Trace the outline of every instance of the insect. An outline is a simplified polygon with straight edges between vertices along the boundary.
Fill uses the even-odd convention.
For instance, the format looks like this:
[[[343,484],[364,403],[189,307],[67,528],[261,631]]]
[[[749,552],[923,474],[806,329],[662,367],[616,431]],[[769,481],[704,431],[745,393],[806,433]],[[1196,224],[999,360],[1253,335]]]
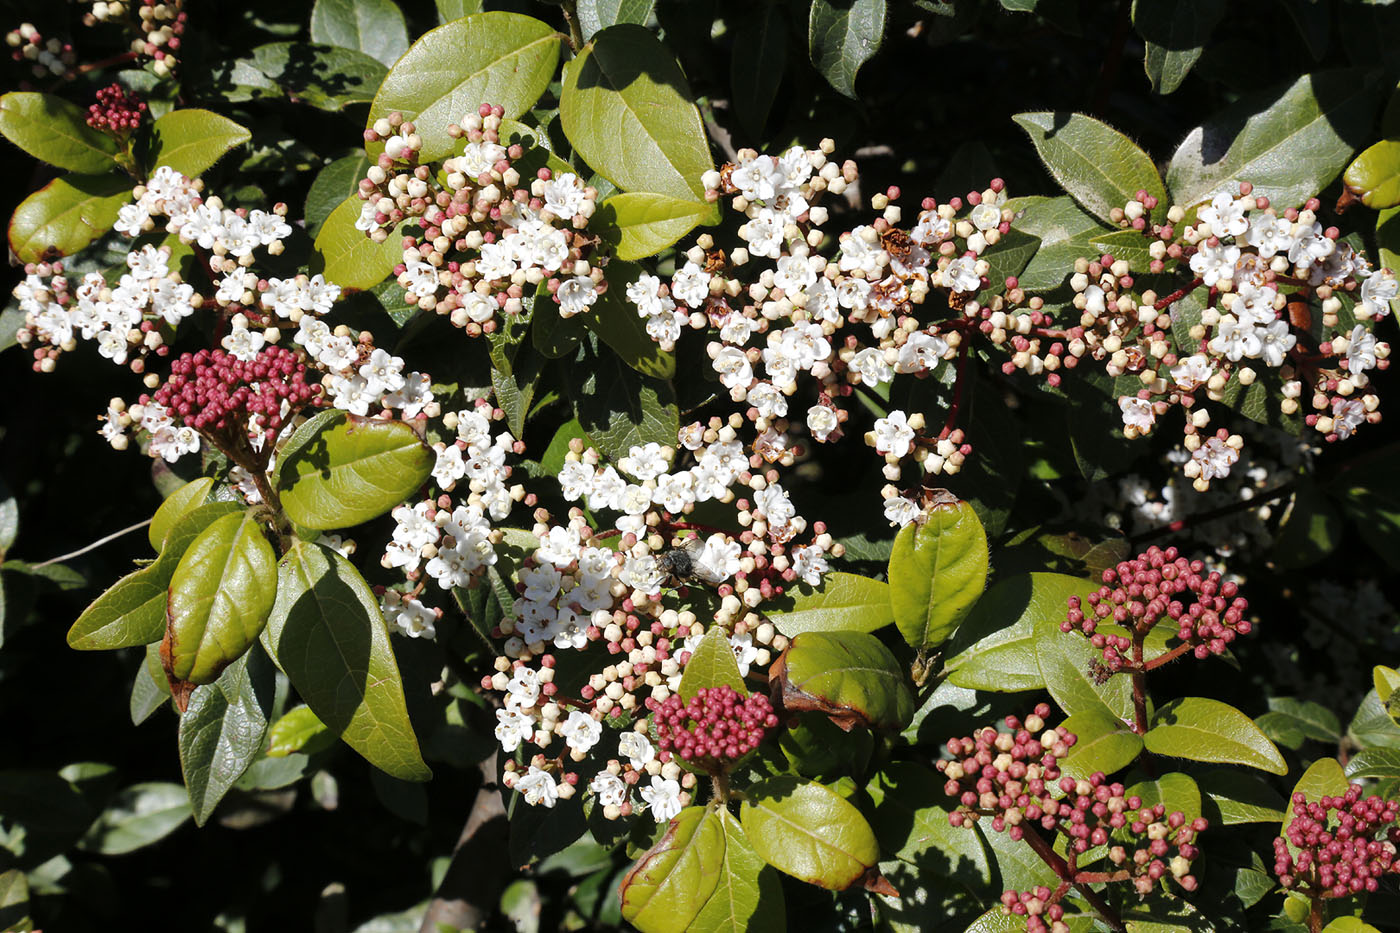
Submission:
[[[677,585],[691,581],[703,582],[708,580],[708,574],[698,565],[699,558],[704,549],[704,542],[697,536],[686,538],[679,546],[662,553],[657,561],[659,569],[666,573],[671,582]]]

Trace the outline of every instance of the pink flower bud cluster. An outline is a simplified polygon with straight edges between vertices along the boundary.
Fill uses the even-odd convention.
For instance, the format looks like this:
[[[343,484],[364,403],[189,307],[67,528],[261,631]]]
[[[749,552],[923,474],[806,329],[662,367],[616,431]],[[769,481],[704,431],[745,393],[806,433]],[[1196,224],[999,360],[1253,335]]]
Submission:
[[[117,82],[97,91],[95,103],[88,107],[87,125],[118,137],[125,137],[138,128],[147,111],[147,105],[134,93],[127,93]]]
[[[767,731],[778,726],[778,720],[768,699],[760,694],[741,695],[728,685],[698,690],[687,704],[677,693],[660,702],[649,698],[646,705],[654,712],[654,723],[662,750],[676,755],[686,761],[721,767],[741,758],[761,743]]]
[[[1132,633],[1143,637],[1165,616],[1177,624],[1177,638],[1192,646],[1197,659],[1224,652],[1237,635],[1249,634],[1253,624],[1243,617],[1249,605],[1233,582],[1223,582],[1219,573],[1203,574],[1204,564],[1181,557],[1176,548],[1161,549],[1154,547],[1134,558],[1103,572],[1104,586],[1087,597],[1087,609],[1077,596],[1068,598],[1068,618],[1060,624],[1062,632],[1081,631],[1102,654],[1105,667],[1114,672],[1131,667]],[[1096,630],[1101,621],[1127,628],[1129,635],[1111,635]],[[1188,592],[1196,599],[1188,605],[1177,597]]]
[[[1275,861],[1274,869],[1282,888],[1300,891],[1316,898],[1338,898],[1377,890],[1383,875],[1400,871],[1396,857],[1400,839],[1400,827],[1393,825],[1400,816],[1400,802],[1374,796],[1362,797],[1362,785],[1352,784],[1343,796],[1324,796],[1310,804],[1303,793],[1295,793],[1292,798],[1294,818],[1285,834],[1274,840]],[[1290,851],[1290,843],[1298,852]]]
[[[306,383],[307,367],[297,353],[278,347],[267,347],[246,363],[218,349],[183,354],[171,364],[171,375],[150,398],[167,408],[187,425],[205,433],[234,428],[262,435],[267,442],[273,441],[289,417],[304,406],[321,404],[321,386]]]
[[[1005,911],[1010,914],[1027,917],[1027,933],[1068,933],[1069,927],[1063,923],[1064,907],[1052,898],[1054,893],[1048,887],[1039,886],[1030,891],[1020,892],[1012,890],[1005,891],[1001,896],[1000,901]]]

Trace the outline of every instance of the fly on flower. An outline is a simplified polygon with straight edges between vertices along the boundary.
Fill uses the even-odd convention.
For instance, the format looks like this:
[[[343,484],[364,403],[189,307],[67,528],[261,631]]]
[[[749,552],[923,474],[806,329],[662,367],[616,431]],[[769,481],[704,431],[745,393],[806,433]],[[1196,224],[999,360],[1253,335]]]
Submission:
[[[665,552],[657,559],[658,569],[668,576],[668,584],[677,586],[690,582],[708,582],[707,577],[700,564],[701,557],[705,549],[705,542],[698,536],[691,536],[684,540],[679,546]]]

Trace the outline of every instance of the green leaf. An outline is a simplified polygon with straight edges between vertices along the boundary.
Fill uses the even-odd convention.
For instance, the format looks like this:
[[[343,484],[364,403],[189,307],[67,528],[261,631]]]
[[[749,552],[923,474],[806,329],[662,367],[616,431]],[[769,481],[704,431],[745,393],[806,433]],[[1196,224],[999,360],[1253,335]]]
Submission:
[[[1352,781],[1369,780],[1392,780],[1400,778],[1400,749],[1381,747],[1360,750],[1347,763],[1345,770],[1347,778]]]
[[[735,114],[750,136],[761,137],[786,68],[787,56],[787,19],[783,7],[776,3],[761,3],[740,11],[731,58],[730,83]]]
[[[122,855],[155,843],[166,837],[192,816],[191,806],[185,788],[178,784],[163,782],[150,782],[133,785],[116,794],[78,844],[81,849],[103,855]]]
[[[729,686],[742,695],[748,694],[726,631],[720,626],[714,625],[706,632],[685,666],[678,692],[683,701],[688,702],[702,689]]]
[[[421,162],[439,159],[452,152],[456,143],[447,133],[447,126],[458,122],[485,102],[503,107],[505,117],[513,119],[529,110],[553,79],[561,48],[561,35],[540,20],[514,13],[485,11],[458,19],[423,34],[389,71],[375,96],[366,126],[396,110],[413,123],[424,144],[418,156]],[[383,144],[367,146],[372,156],[377,156]]]
[[[784,708],[789,711],[815,711],[825,714],[847,731],[858,725],[897,733],[912,719],[915,707],[913,696],[905,683],[905,676],[893,654],[875,636],[860,632],[842,631],[838,632],[807,632],[796,636],[770,672],[780,685]]]
[[[196,825],[204,825],[221,799],[255,759],[261,750],[275,691],[275,671],[262,650],[255,648],[227,667],[215,682],[195,688],[180,722],[178,733],[181,766]]]
[[[879,51],[886,24],[886,0],[852,0],[840,3],[829,0],[813,0],[810,9],[808,29],[808,48],[812,63],[836,90],[847,97],[856,98],[855,83],[859,69]]]
[[[1116,674],[1103,683],[1097,683],[1093,665],[1102,662],[1102,654],[1079,632],[1062,632],[1059,627],[1069,612],[1065,601],[1071,594],[1083,598],[1098,588],[1091,581],[1059,574],[1035,575],[1036,602],[1040,600],[1040,591],[1043,586],[1046,599],[1053,600],[1035,620],[1037,661],[1047,689],[1058,706],[1069,715],[1094,710],[1105,711],[1117,719],[1128,721],[1132,715],[1131,683],[1128,677]],[[1055,610],[1056,604],[1065,608]]]
[[[715,811],[724,833],[724,855],[714,891],[695,917],[692,928],[710,933],[746,933],[754,931],[783,929],[785,923],[784,902],[781,883],[777,873],[761,859],[748,840],[739,821],[724,807]]]
[[[957,880],[972,888],[990,885],[992,880],[990,855],[979,834],[969,825],[954,827],[948,821],[950,812],[942,804],[949,802],[942,792],[943,777],[930,769],[914,762],[892,762],[879,773],[868,789],[876,805],[870,821],[883,851],[892,853],[922,871]]]
[[[584,39],[589,40],[598,32],[608,27],[621,23],[630,23],[645,26],[654,9],[654,0],[580,0],[577,4],[577,15]]]
[[[625,364],[614,354],[609,352],[595,353],[581,347],[580,358],[565,373],[568,391],[577,417],[591,444],[615,464],[632,446],[655,442],[662,445],[675,445],[679,426],[679,412],[670,382],[645,376]]]
[[[580,158],[623,191],[656,193],[681,201],[702,202],[705,194],[701,176],[714,168],[703,124],[685,79],[672,53],[652,32],[638,25],[622,24],[601,31],[574,60],[565,65],[559,113],[564,132]],[[711,223],[718,218],[718,208],[712,205]]]
[[[19,532],[19,513],[17,501],[9,487],[0,478],[0,559],[3,559],[4,552],[8,551],[13,545]]]
[[[1141,190],[1159,199],[1158,213],[1166,213],[1166,196],[1162,182],[1150,157],[1132,141],[1108,125],[1086,115],[1061,112],[1018,113],[1013,119],[1027,132],[1051,175],[1084,209],[1107,222],[1112,209],[1121,208]]]
[[[426,781],[432,774],[423,762],[406,707],[400,675],[377,598],[363,578],[346,559],[325,546],[297,540],[279,563],[277,599],[263,637],[263,644],[314,713],[357,752],[386,773],[404,780]]]
[[[1033,573],[1000,580],[979,599],[945,650],[945,667],[952,683],[967,688],[1003,692],[1043,689],[1045,684],[1036,650],[1037,630],[1041,624],[1057,627],[1067,616],[1067,599],[1073,595],[1084,597],[1097,588],[1088,580],[1063,574]]]
[[[167,534],[182,517],[204,502],[215,482],[212,477],[201,477],[183,486],[167,496],[155,513],[148,528],[148,539],[154,549],[160,550]]]
[[[1284,697],[1275,697],[1268,700],[1270,711],[1256,718],[1255,723],[1274,741],[1297,750],[1308,738],[1335,746],[1342,738],[1341,724],[1334,713],[1316,702]]]
[[[252,509],[239,514],[226,515],[213,522],[190,544],[171,578],[167,607],[167,632],[161,655],[169,658],[168,671],[175,680],[196,684],[211,684],[225,667],[241,656],[254,641],[266,623],[276,594],[274,576],[277,559]]]
[[[1288,830],[1296,816],[1293,810],[1293,798],[1301,793],[1308,803],[1317,803],[1322,796],[1340,796],[1346,793],[1349,783],[1341,765],[1333,757],[1318,759],[1307,769],[1292,790],[1281,824],[1279,835],[1285,839],[1289,850],[1296,857],[1298,851],[1287,838]]]
[[[1133,230],[1123,230],[1093,237],[1090,244],[1093,250],[1089,255],[1096,259],[1103,254],[1111,254],[1115,259],[1128,262],[1131,271],[1143,273],[1148,272],[1151,258],[1148,245],[1150,241],[1140,232]]]
[[[160,640],[165,632],[167,590],[184,552],[200,533],[217,519],[242,510],[235,502],[217,502],[197,507],[179,519],[167,534],[161,554],[154,563],[121,579],[84,610],[67,635],[68,646],[78,650],[104,650],[148,644]]]
[[[863,876],[879,859],[878,845],[870,825],[855,807],[826,787],[786,776],[766,780],[750,788],[741,810],[741,821],[745,832],[755,850],[768,864],[800,880],[832,890],[844,890]]]
[[[25,199],[15,210],[8,227],[8,238],[11,249],[22,262],[34,262],[71,255],[109,231],[117,219],[120,208],[131,200],[131,181],[122,175],[67,175],[57,178]]]
[[[1343,180],[1347,187],[1367,206],[1377,210],[1400,205],[1400,140],[1386,139],[1373,144],[1361,153],[1345,170]]]
[[[212,166],[227,153],[251,139],[251,133],[239,124],[211,111],[195,108],[174,110],[153,123],[150,148],[147,164],[153,169],[160,166],[168,166],[192,179],[197,177]]]
[[[635,281],[645,271],[639,266],[615,258],[609,265],[609,275],[616,284],[601,295],[590,312],[576,317],[614,351],[621,360],[642,375],[660,379],[669,379],[675,374],[676,363],[675,354],[661,350],[657,343],[646,333],[645,324],[633,305],[625,299],[625,286]]]
[[[355,227],[364,201],[351,194],[333,210],[321,226],[314,240],[315,259],[327,280],[344,288],[370,288],[382,282],[403,259],[402,238],[392,231],[384,242],[379,244]]]
[[[1144,808],[1163,804],[1168,814],[1180,811],[1189,823],[1202,814],[1202,797],[1196,782],[1186,773],[1174,772],[1133,784],[1126,790],[1125,796],[1140,796]]]
[[[872,632],[893,622],[888,583],[840,571],[824,574],[819,589],[803,583],[788,589],[783,597],[765,605],[765,613],[782,634],[790,638],[805,632],[843,631],[848,632]]]
[[[1271,785],[1255,774],[1236,769],[1219,769],[1198,776],[1198,785],[1207,798],[1206,814],[1212,825],[1231,825],[1256,822],[1277,822],[1283,818],[1284,801]]]
[[[1131,764],[1143,748],[1143,740],[1125,723],[1103,710],[1092,709],[1069,716],[1062,724],[1064,728],[1077,736],[1077,741],[1061,764],[1062,770],[1073,777],[1086,779],[1097,771],[1109,776]]]
[[[1373,689],[1366,694],[1348,726],[1348,738],[1361,747],[1375,746],[1400,747],[1400,727],[1390,714],[1388,706],[1380,700],[1377,692]]]
[[[714,205],[694,199],[680,199],[645,191],[617,193],[602,202],[597,219],[599,226],[610,225],[616,227],[618,236],[616,255],[625,260],[635,260],[654,255],[673,245],[696,226],[711,221],[714,214]]]
[[[382,515],[415,493],[428,477],[436,458],[431,450],[405,422],[358,418],[337,410],[326,410],[306,422],[287,441],[281,453],[275,479],[285,513],[296,524],[315,530],[349,527]]]
[[[950,637],[984,591],[988,567],[988,549],[985,531],[972,506],[945,492],[935,494],[935,498],[918,519],[902,528],[896,536],[889,563],[890,599],[895,622],[907,642],[918,651],[939,646]]]
[[[1197,761],[1242,764],[1276,774],[1286,774],[1287,765],[1278,750],[1262,731],[1242,712],[1220,701],[1199,697],[1177,699],[1161,707],[1152,718],[1152,726],[1143,738],[1147,749],[1155,754]]]
[[[269,743],[266,753],[267,757],[284,757],[296,753],[311,755],[333,745],[336,737],[308,706],[301,705],[290,710],[274,723],[269,732]]]
[[[339,112],[349,105],[368,103],[387,74],[384,64],[369,55],[354,49],[300,42],[276,42],[253,48],[252,59],[254,67],[274,83],[299,101],[321,110]]]
[[[1177,89],[1201,55],[1206,42],[1226,10],[1225,0],[1178,0],[1168,3],[1134,0],[1131,11],[1133,25],[1146,44],[1144,65],[1152,89],[1166,96]]]
[[[717,888],[724,866],[726,833],[720,817],[712,810],[690,806],[671,821],[657,844],[641,855],[622,880],[619,890],[622,903],[622,916],[643,933],[684,933]]]
[[[1341,916],[1330,921],[1323,929],[1323,933],[1381,933],[1377,928],[1365,922],[1361,918],[1353,916]]]
[[[1253,183],[1253,195],[1267,197],[1278,207],[1299,205],[1322,189],[1345,167],[1354,149],[1351,141],[1367,133],[1381,92],[1376,80],[1358,71],[1335,71],[1303,76],[1268,101],[1243,100],[1190,132],[1173,157],[1166,174],[1173,201],[1185,207],[1207,200],[1221,186],[1243,180]]]
[[[440,23],[447,23],[469,15],[482,12],[484,0],[434,0],[437,10]]]
[[[1111,229],[1080,208],[1073,198],[1066,195],[1052,198],[1030,197],[1009,200],[1005,206],[1020,215],[1012,222],[1012,228],[1039,237],[1040,244],[1036,254],[1018,276],[1018,285],[1027,292],[1047,291],[1061,287],[1073,273],[1075,259],[1093,256],[1092,239],[1110,233]]]
[[[1012,228],[979,256],[988,262],[989,266],[986,276],[989,283],[979,296],[985,300],[1004,291],[1006,280],[1013,276],[1019,276],[1039,250],[1040,242],[1038,238],[1022,230]]]
[[[315,0],[310,19],[310,35],[313,42],[357,50],[389,66],[408,48],[408,35],[403,14],[392,0]]]
[[[364,178],[369,165],[368,157],[362,153],[335,160],[321,169],[309,187],[303,211],[307,233],[314,238],[330,215],[357,191],[359,179]],[[362,231],[355,231],[363,235]]]
[[[30,92],[11,92],[0,96],[0,134],[30,155],[64,170],[81,173],[101,173],[116,169],[117,144],[114,138],[88,126],[85,111],[75,104],[53,95]]]
[[[148,718],[170,698],[170,686],[160,662],[158,644],[149,644],[133,679],[132,689],[129,704],[129,710],[133,725],[139,725]]]
[[[0,874],[0,929],[7,931],[25,931],[34,929],[29,909],[30,892],[27,878],[23,871],[13,868]]]

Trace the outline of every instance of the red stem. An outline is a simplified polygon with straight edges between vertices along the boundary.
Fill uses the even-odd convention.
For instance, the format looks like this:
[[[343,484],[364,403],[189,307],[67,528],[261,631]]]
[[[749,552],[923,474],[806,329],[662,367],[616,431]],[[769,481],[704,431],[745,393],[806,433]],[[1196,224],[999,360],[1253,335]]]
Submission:
[[[1120,917],[1086,881],[1082,881],[1072,868],[1059,854],[1055,852],[1048,841],[1029,826],[1024,832],[1023,839],[1052,871],[1064,882],[1073,885],[1110,928],[1119,933],[1126,933],[1126,928]]]
[[[1172,303],[1185,297],[1202,284],[1204,280],[1198,277],[1186,286],[1159,300],[1153,305],[1154,309],[1160,311],[1166,308]]]

